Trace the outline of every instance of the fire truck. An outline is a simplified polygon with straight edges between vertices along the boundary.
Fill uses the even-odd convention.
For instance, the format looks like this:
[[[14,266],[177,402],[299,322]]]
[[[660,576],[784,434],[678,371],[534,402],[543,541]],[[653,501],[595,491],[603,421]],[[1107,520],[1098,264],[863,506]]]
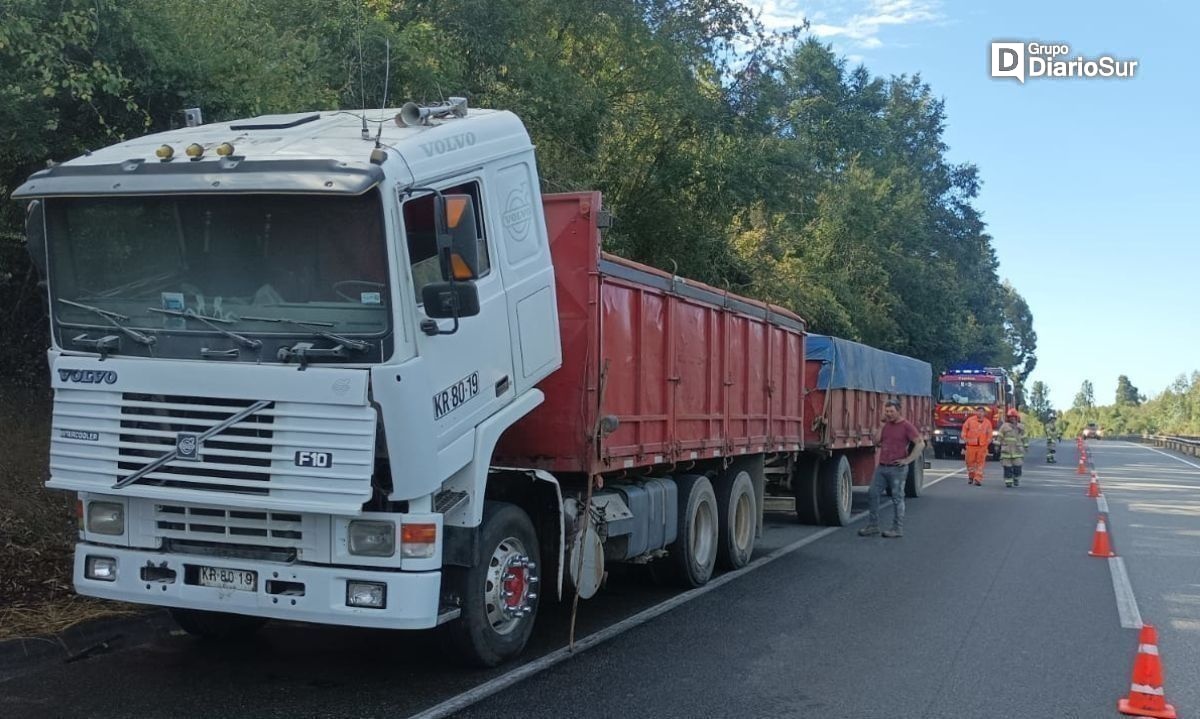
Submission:
[[[1008,410],[1016,406],[1014,386],[1006,369],[995,367],[958,367],[949,370],[938,377],[937,403],[934,412],[934,431],[933,444],[936,459],[962,456],[964,446],[961,434],[961,428],[966,418],[980,406],[985,407],[994,428],[998,428]],[[995,430],[989,448],[990,459],[998,460],[1000,451],[998,434]]]

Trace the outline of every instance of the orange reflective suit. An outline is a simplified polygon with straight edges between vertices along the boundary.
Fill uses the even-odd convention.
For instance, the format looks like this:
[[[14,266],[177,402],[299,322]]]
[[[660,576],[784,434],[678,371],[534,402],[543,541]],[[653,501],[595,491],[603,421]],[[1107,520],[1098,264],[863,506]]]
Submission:
[[[968,481],[978,484],[982,484],[987,453],[993,434],[993,426],[989,419],[981,419],[977,416],[973,415],[966,419],[962,428],[962,435],[965,445],[965,453],[968,476]]]

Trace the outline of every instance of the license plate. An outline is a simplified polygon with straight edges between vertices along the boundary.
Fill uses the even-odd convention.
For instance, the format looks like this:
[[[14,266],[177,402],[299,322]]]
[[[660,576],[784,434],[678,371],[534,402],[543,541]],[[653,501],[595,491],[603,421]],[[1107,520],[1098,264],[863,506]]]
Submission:
[[[256,591],[257,581],[256,573],[252,571],[233,569],[208,567],[200,566],[198,570],[198,582],[201,586],[248,591]]]

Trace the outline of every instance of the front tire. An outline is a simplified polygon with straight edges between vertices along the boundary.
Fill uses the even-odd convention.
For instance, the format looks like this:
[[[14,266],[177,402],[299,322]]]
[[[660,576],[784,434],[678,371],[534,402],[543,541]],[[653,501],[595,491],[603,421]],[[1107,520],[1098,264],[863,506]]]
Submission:
[[[835,455],[820,464],[818,471],[818,484],[817,493],[820,516],[823,523],[830,526],[845,526],[850,520],[853,495],[853,483],[850,463],[846,455]]]
[[[678,530],[676,540],[669,547],[670,560],[675,568],[678,580],[684,587],[691,588],[702,586],[711,578],[718,554],[719,514],[717,500],[710,481],[704,475],[682,475],[675,478],[679,497]]]
[[[181,628],[189,634],[203,639],[217,641],[245,640],[253,636],[266,622],[266,618],[235,614],[179,608],[171,608],[170,612],[172,617]]]
[[[520,508],[509,503],[488,501],[485,506],[480,533],[480,562],[471,568],[447,567],[443,576],[451,592],[458,597],[462,616],[445,626],[457,658],[467,665],[478,667],[494,667],[518,655],[524,648],[533,629],[538,603],[538,570],[535,560],[540,556],[536,532],[527,514]]]

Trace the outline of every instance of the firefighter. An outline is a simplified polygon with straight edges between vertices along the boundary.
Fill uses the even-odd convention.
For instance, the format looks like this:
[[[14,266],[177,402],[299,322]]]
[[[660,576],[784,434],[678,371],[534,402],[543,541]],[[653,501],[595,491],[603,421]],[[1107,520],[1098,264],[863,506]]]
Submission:
[[[962,439],[965,445],[965,454],[968,477],[968,483],[977,486],[981,486],[984,475],[985,464],[990,442],[993,435],[993,425],[986,415],[986,408],[982,406],[977,406],[975,415],[967,418],[962,427]]]
[[[1019,486],[1025,452],[1027,448],[1027,440],[1019,412],[1014,408],[1010,408],[1007,414],[1006,421],[1002,423],[999,429],[999,438],[1001,446],[1001,460],[1006,487],[1014,487]]]
[[[1059,440],[1057,422],[1052,414],[1048,419],[1045,426],[1046,432],[1046,448],[1047,446],[1046,461],[1049,464],[1056,464],[1056,446]]]

